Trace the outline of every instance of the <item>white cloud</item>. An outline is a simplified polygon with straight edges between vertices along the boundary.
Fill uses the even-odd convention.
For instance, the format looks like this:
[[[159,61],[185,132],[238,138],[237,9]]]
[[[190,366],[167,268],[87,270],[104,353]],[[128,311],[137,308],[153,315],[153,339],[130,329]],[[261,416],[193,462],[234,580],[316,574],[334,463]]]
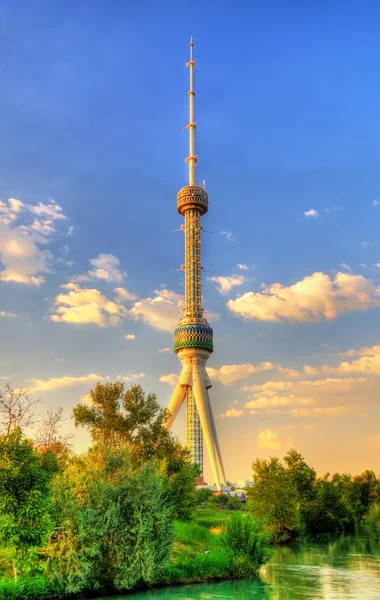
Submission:
[[[16,317],[16,313],[4,311],[0,311],[0,317],[11,318]]]
[[[171,386],[175,386],[177,383],[179,379],[179,375],[174,373],[169,374],[160,376],[159,381],[160,382],[165,383]]]
[[[61,207],[55,204],[47,204],[30,205],[11,198],[5,203],[0,201],[0,263],[4,266],[0,273],[0,280],[7,282],[14,282],[38,286],[45,281],[45,274],[51,271],[53,256],[46,246],[50,244],[57,231],[55,221],[68,218],[63,214]],[[35,218],[30,222],[31,215],[36,215],[42,217],[41,219]]]
[[[208,277],[208,280],[217,283],[217,288],[220,293],[224,295],[229,293],[233,287],[240,286],[247,280],[243,275],[233,275],[231,276],[226,276]]]
[[[114,292],[120,297],[122,301],[133,301],[137,300],[137,296],[133,293],[129,292],[127,289],[120,287],[114,289]]]
[[[64,322],[72,324],[94,324],[100,327],[115,326],[119,323],[122,318],[128,316],[128,311],[124,305],[119,302],[118,296],[112,301],[106,296],[102,294],[96,289],[81,288],[78,284],[69,283],[61,286],[70,290],[68,294],[58,294],[54,301],[54,313],[50,317],[51,320],[57,322]]]
[[[337,266],[339,266],[343,269],[349,271],[351,271],[352,270],[350,266],[348,264],[344,263],[341,263]]]
[[[219,232],[220,235],[225,236],[227,240],[232,242],[236,240],[232,237],[232,232],[225,230],[223,230]]]
[[[266,430],[261,431],[257,437],[257,444],[259,448],[268,449],[277,449],[281,447],[281,443],[279,437],[277,433],[269,429],[264,429]]]
[[[115,282],[120,283],[127,276],[127,272],[123,272],[119,269],[120,263],[119,259],[115,256],[111,254],[99,254],[99,256],[90,260],[90,266],[95,268],[89,270],[87,274],[79,274],[73,278],[73,282],[82,282],[94,280],[103,280],[109,282]],[[124,296],[124,299],[132,300],[136,299],[136,297],[123,288],[117,288],[120,294]]]
[[[315,210],[315,209],[311,209],[309,210],[304,212],[304,216],[308,218],[309,217],[318,217],[319,215],[318,211]]]
[[[68,219],[63,213],[61,207],[57,205],[53,200],[50,204],[45,204],[40,202],[36,205],[25,205],[26,207],[31,213],[41,217],[41,216],[50,218],[52,220]]]
[[[65,358],[54,358],[54,361],[57,362],[65,362]]]
[[[155,295],[152,299],[150,297],[137,301],[133,306],[129,312],[129,316],[137,320],[142,320],[148,325],[156,329],[167,331],[173,331],[182,315],[183,297],[175,292],[165,289],[155,290]]]
[[[329,275],[320,272],[316,272],[291,286],[287,287],[279,283],[275,283],[269,286],[263,286],[263,292],[249,292],[235,299],[227,301],[227,306],[231,312],[249,319],[278,322],[284,320],[295,322],[313,322],[323,320],[332,320],[340,315],[359,311],[363,311],[380,306],[380,286],[375,285],[363,276],[346,273],[337,273],[334,279],[330,279]]]
[[[239,270],[245,270],[245,271],[249,270],[249,268],[246,264],[242,264],[238,263],[237,266]]]
[[[263,362],[257,365],[249,363],[234,365],[225,365],[217,369],[210,367],[206,368],[211,379],[220,381],[224,385],[232,385],[235,381],[246,378],[252,374],[258,373],[275,369],[277,367],[269,362]]]
[[[133,334],[126,334],[125,337],[126,340],[135,340],[135,335]]]
[[[243,410],[241,410],[234,408],[230,408],[232,409],[228,409],[225,413],[218,415],[222,418],[237,418],[242,416],[243,414]]]
[[[373,206],[378,206],[380,204],[379,201],[380,200],[373,200],[372,203]]]
[[[139,374],[120,375],[117,376],[117,379],[122,381],[125,382],[129,382],[137,380],[145,377],[145,373],[137,373]]]
[[[165,348],[158,349],[158,352],[161,353],[170,352],[171,350],[171,348],[167,347]]]
[[[85,384],[93,384],[104,379],[102,376],[95,374],[89,374],[84,376],[66,376],[59,378],[54,378],[46,380],[40,379],[29,379],[32,385],[28,390],[30,393],[39,391],[40,392],[46,391],[50,391],[64,388],[73,387]]]
[[[127,274],[125,272],[121,272],[119,268],[120,264],[119,259],[115,256],[111,254],[100,254],[97,258],[90,260],[90,266],[96,267],[88,273],[90,277],[107,281],[121,282]]]

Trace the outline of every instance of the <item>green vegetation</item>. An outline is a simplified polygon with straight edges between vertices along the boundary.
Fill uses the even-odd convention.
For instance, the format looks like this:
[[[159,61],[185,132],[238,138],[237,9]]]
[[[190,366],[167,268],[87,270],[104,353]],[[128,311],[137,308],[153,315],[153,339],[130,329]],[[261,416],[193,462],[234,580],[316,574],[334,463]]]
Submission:
[[[380,539],[380,503],[376,502],[371,505],[368,516],[368,520],[367,520],[370,532],[377,538]]]
[[[279,543],[289,541],[304,533],[332,532],[352,528],[365,517],[371,515],[372,530],[375,531],[376,513],[375,501],[380,498],[380,482],[372,471],[368,470],[359,475],[353,476],[346,474],[325,475],[318,478],[314,469],[307,465],[302,456],[294,450],[290,450],[281,463],[277,457],[266,460],[258,459],[252,463],[255,485],[247,491],[248,505],[251,513],[254,517],[262,519],[274,542]]]
[[[146,395],[138,385],[125,392],[122,383],[96,385],[91,394],[91,405],[79,404],[74,409],[75,425],[87,428],[92,436],[92,445],[84,455],[74,456],[68,439],[59,434],[63,411],[49,412],[34,440],[27,438],[22,427],[31,425],[28,410],[33,404],[24,393],[18,395],[8,386],[3,405],[7,420],[0,422],[0,595],[0,600],[42,599],[111,592],[149,586],[255,576],[259,568],[270,556],[268,535],[259,522],[240,512],[241,501],[223,494],[215,496],[208,490],[195,491],[199,470],[192,462],[189,455],[163,426],[167,417],[153,394]],[[12,418],[13,405],[23,415],[23,419]]]

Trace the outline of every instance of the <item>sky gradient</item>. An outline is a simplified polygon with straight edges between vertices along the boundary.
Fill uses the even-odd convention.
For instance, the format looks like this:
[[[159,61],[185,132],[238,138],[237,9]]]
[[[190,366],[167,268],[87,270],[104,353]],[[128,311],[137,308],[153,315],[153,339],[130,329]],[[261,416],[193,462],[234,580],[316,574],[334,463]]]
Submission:
[[[293,446],[320,472],[378,470],[380,451],[380,142],[378,2],[341,4],[340,2],[238,2],[57,2],[13,0],[0,5],[1,92],[0,96],[0,380],[25,387],[47,407],[65,407],[67,429],[72,429],[71,409],[97,381],[139,382],[167,407],[181,365],[172,351],[172,331],[180,317],[184,274],[175,271],[183,262],[183,232],[175,232],[182,222],[176,211],[176,192],[186,183],[188,56],[188,37],[195,36],[198,184],[205,180],[211,207],[203,222],[204,305],[214,330],[215,350],[208,363],[213,385],[211,396],[228,479],[250,478],[253,458],[284,454]],[[77,430],[76,448],[85,449],[89,436]],[[183,414],[173,431],[183,438]]]

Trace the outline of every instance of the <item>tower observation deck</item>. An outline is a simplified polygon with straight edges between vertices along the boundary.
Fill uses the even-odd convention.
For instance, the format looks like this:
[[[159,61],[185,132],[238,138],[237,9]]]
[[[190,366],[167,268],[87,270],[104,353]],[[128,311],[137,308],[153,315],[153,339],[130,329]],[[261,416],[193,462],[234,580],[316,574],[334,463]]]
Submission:
[[[183,267],[185,274],[185,291],[183,315],[174,331],[174,350],[182,364],[182,371],[168,408],[170,414],[167,424],[168,429],[172,425],[183,402],[186,401],[186,446],[190,449],[193,459],[199,466],[203,475],[203,436],[204,436],[217,488],[227,484],[208,390],[211,385],[205,366],[209,356],[213,351],[213,331],[204,315],[202,304],[201,225],[201,218],[208,210],[208,195],[203,187],[196,185],[196,171],[197,157],[195,151],[195,138],[196,124],[194,116],[194,78],[193,37],[190,42],[190,60],[186,65],[189,69],[189,122],[187,126],[189,133],[189,156],[185,159],[188,164],[188,185],[180,189],[177,195],[177,210],[184,218],[185,248],[185,263]]]

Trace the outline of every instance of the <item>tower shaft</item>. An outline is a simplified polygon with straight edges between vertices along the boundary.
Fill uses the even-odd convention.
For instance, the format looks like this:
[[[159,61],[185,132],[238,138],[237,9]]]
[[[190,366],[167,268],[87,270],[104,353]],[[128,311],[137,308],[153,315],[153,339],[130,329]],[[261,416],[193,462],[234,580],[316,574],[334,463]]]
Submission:
[[[202,305],[201,274],[202,274],[201,259],[201,219],[199,211],[195,209],[188,209],[185,214],[185,305],[184,307],[186,316],[194,318],[202,317],[203,312]]]
[[[187,126],[189,133],[189,154],[187,158],[189,183],[177,193],[177,210],[184,217],[185,247],[185,283],[184,314],[174,332],[174,349],[182,364],[182,371],[168,408],[169,416],[167,427],[171,427],[184,400],[186,401],[186,445],[190,449],[193,460],[198,464],[203,475],[203,436],[204,436],[217,488],[226,485],[226,481],[218,439],[208,391],[211,386],[205,366],[209,355],[213,350],[213,332],[203,315],[202,300],[201,230],[201,218],[208,210],[208,196],[204,188],[196,185],[196,170],[197,158],[195,152],[195,136],[196,124],[194,118],[194,76],[193,37],[190,41],[190,61],[186,64],[189,68],[189,122]]]

